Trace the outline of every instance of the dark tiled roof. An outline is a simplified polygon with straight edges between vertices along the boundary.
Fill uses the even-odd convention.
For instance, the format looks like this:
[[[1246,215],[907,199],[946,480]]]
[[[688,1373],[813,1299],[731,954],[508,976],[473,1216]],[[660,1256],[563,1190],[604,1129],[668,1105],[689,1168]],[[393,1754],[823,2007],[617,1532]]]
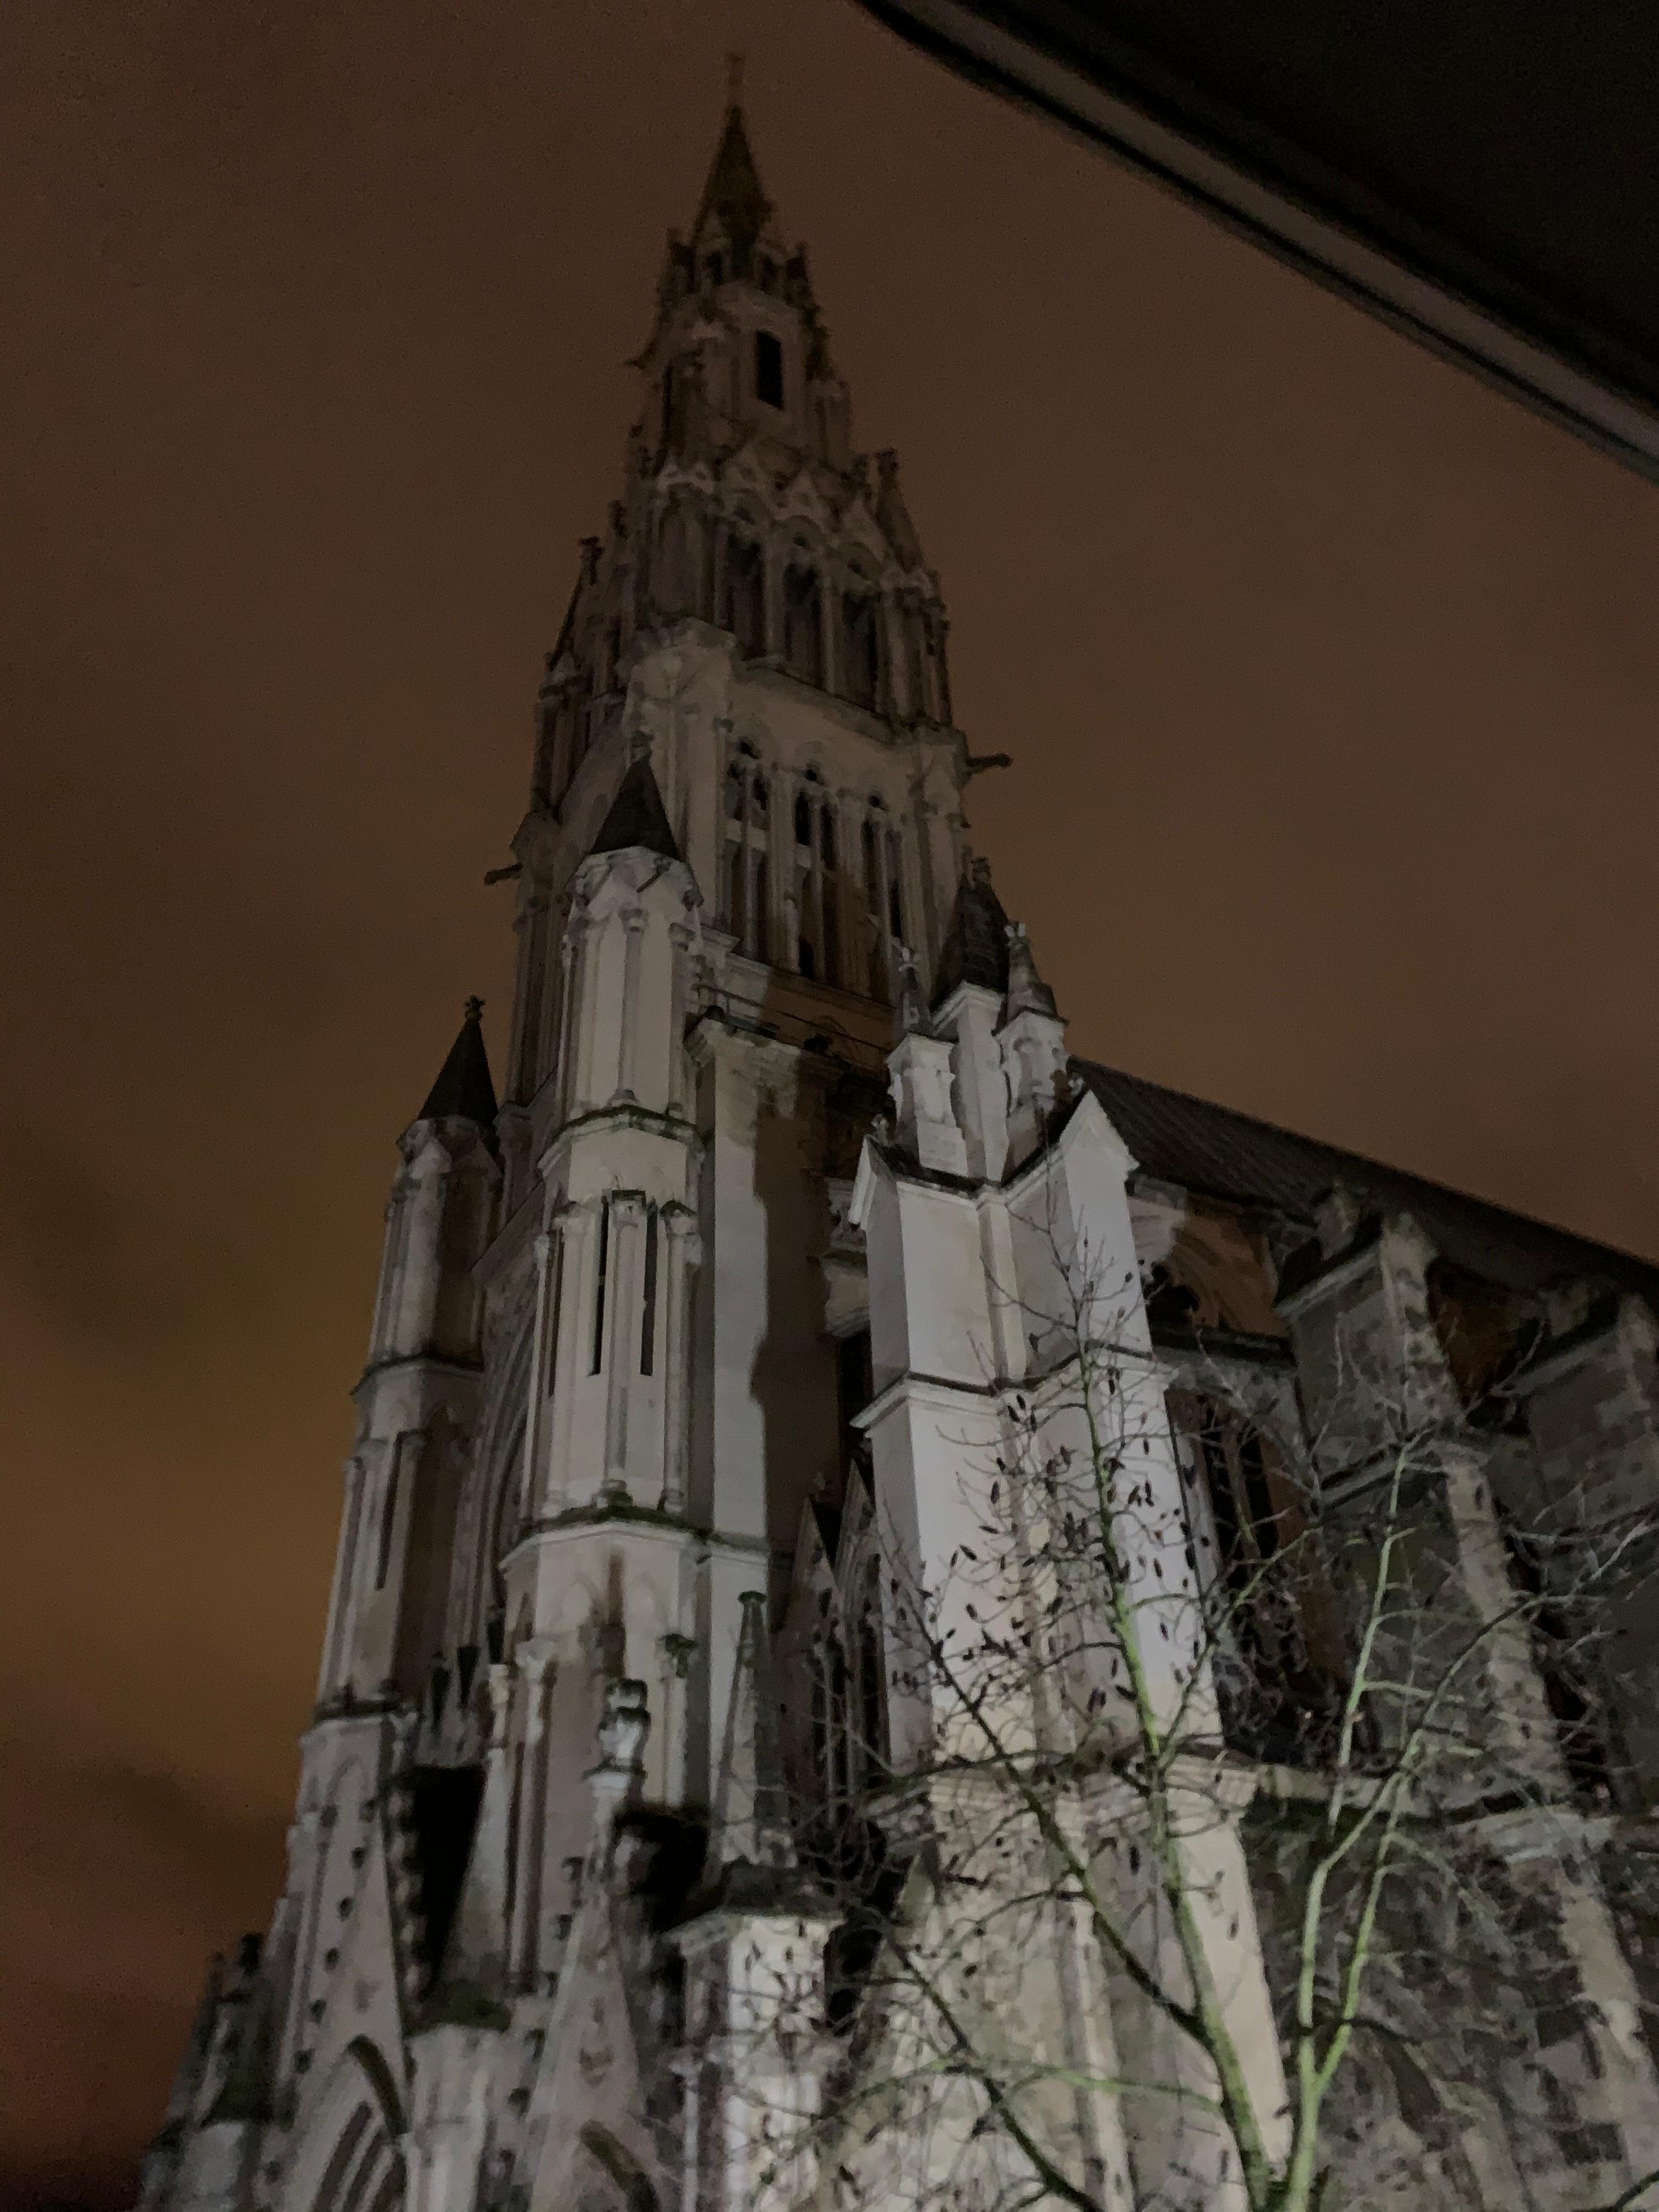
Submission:
[[[460,1030],[417,1117],[421,1120],[456,1118],[470,1120],[485,1130],[494,1127],[497,1104],[481,1028],[482,1000],[469,999]]]
[[[1317,1201],[1339,1182],[1383,1211],[1409,1212],[1446,1259],[1488,1281],[1530,1293],[1562,1277],[1588,1278],[1640,1293],[1659,1307],[1659,1266],[1416,1176],[1119,1071],[1080,1060],[1074,1063],[1145,1174],[1186,1188],[1311,1224]]]

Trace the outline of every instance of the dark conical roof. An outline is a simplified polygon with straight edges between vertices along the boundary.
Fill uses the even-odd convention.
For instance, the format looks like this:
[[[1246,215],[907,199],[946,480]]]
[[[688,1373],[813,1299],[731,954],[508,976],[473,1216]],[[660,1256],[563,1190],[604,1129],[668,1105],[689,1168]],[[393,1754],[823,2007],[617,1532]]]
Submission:
[[[1009,982],[1007,918],[991,884],[988,861],[975,859],[969,875],[960,886],[936,974],[933,997],[936,1006],[964,982],[1004,994]]]
[[[678,861],[681,857],[647,752],[641,751],[627,770],[591,851],[594,855],[638,848]]]
[[[467,1000],[463,1024],[417,1117],[422,1120],[452,1118],[467,1119],[486,1129],[493,1127],[497,1114],[497,1103],[481,1027],[483,1001],[476,997]]]
[[[1037,969],[1024,924],[1011,924],[1007,934],[1008,962],[1007,1015],[1010,1019],[1023,1012],[1031,1012],[1058,1018],[1054,995]]]
[[[740,106],[734,96],[726,110],[722,132],[704,189],[692,235],[696,241],[712,216],[722,224],[740,264],[763,228],[773,210],[761,185]]]

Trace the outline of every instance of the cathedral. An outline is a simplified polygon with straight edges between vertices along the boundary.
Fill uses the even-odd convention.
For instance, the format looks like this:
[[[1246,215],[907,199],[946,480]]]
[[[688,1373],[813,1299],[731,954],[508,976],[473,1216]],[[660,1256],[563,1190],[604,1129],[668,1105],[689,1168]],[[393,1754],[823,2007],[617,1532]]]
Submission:
[[[283,1893],[265,1933],[216,1966],[142,2184],[150,2212],[698,2212],[935,2202],[908,2127],[869,2125],[836,2161],[780,2154],[774,2112],[817,2113],[838,2079],[898,2063],[863,2016],[880,1978],[852,1941],[827,1835],[840,1809],[928,1771],[927,1697],[897,1662],[896,1553],[951,1607],[966,1538],[955,1471],[1039,1400],[1066,1358],[1052,1322],[1055,1237],[1124,1285],[1115,1324],[1136,1376],[1139,1492],[1164,1512],[1172,1582],[1188,1592],[1230,1532],[1273,1512],[1271,1467],[1225,1437],[1212,1409],[1227,1390],[1322,1434],[1346,1408],[1341,1328],[1397,1357],[1443,1431],[1504,1372],[1505,1418],[1462,1432],[1442,1588],[1488,1605],[1504,1484],[1659,1498],[1659,1269],[1075,1055],[1033,948],[966,842],[969,784],[1004,761],[975,755],[952,718],[945,611],[890,453],[860,453],[803,251],[777,228],[734,94],[690,230],[669,234],[618,497],[580,563],[536,703],[527,808],[512,844],[517,982],[499,1091],[474,1002],[398,1148]],[[1503,2034],[1467,2036],[1453,2094],[1389,2049],[1332,2122],[1330,2205],[1604,2207],[1659,2165],[1659,1917],[1647,1905],[1645,1808],[1659,1771],[1658,1614],[1630,1603],[1591,1734],[1540,1638],[1510,1638],[1500,1701],[1529,1747],[1525,1810],[1468,1807],[1547,1966],[1548,1998],[1511,2007]],[[1282,1838],[1311,1761],[1305,1650],[1267,1721],[1229,1738],[1227,1812],[1206,1842],[1217,1889],[1215,2001],[1270,2134],[1288,2098]],[[1054,2048],[1104,2054],[1066,2118],[1070,2179],[953,2202],[1245,2208],[1247,2176],[1112,2084],[1152,2031],[1038,1944],[1001,1965],[1011,2012],[1052,2022]],[[800,2032],[744,2037],[760,1961],[788,1961]]]

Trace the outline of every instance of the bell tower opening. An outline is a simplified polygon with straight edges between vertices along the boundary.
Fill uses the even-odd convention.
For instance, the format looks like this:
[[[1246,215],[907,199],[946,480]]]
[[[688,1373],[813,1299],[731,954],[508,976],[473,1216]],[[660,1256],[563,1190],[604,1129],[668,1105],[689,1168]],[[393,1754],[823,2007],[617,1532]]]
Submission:
[[[772,331],[760,331],[756,333],[754,349],[755,387],[757,400],[766,405],[781,410],[785,404],[783,356],[781,343]]]

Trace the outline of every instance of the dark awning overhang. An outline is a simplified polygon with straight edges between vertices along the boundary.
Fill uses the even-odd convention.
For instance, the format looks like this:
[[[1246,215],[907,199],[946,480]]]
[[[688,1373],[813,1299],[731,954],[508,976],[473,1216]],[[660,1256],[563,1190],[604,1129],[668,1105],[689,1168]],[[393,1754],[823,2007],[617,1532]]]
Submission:
[[[862,0],[869,13],[961,73],[1046,114],[1146,171],[1216,219],[1644,474],[1659,477],[1659,166],[1649,112],[1659,94],[1659,11],[1601,4],[1548,9],[1522,0],[1468,0],[1453,12],[1424,0],[1279,0],[1252,9],[1232,0]]]

